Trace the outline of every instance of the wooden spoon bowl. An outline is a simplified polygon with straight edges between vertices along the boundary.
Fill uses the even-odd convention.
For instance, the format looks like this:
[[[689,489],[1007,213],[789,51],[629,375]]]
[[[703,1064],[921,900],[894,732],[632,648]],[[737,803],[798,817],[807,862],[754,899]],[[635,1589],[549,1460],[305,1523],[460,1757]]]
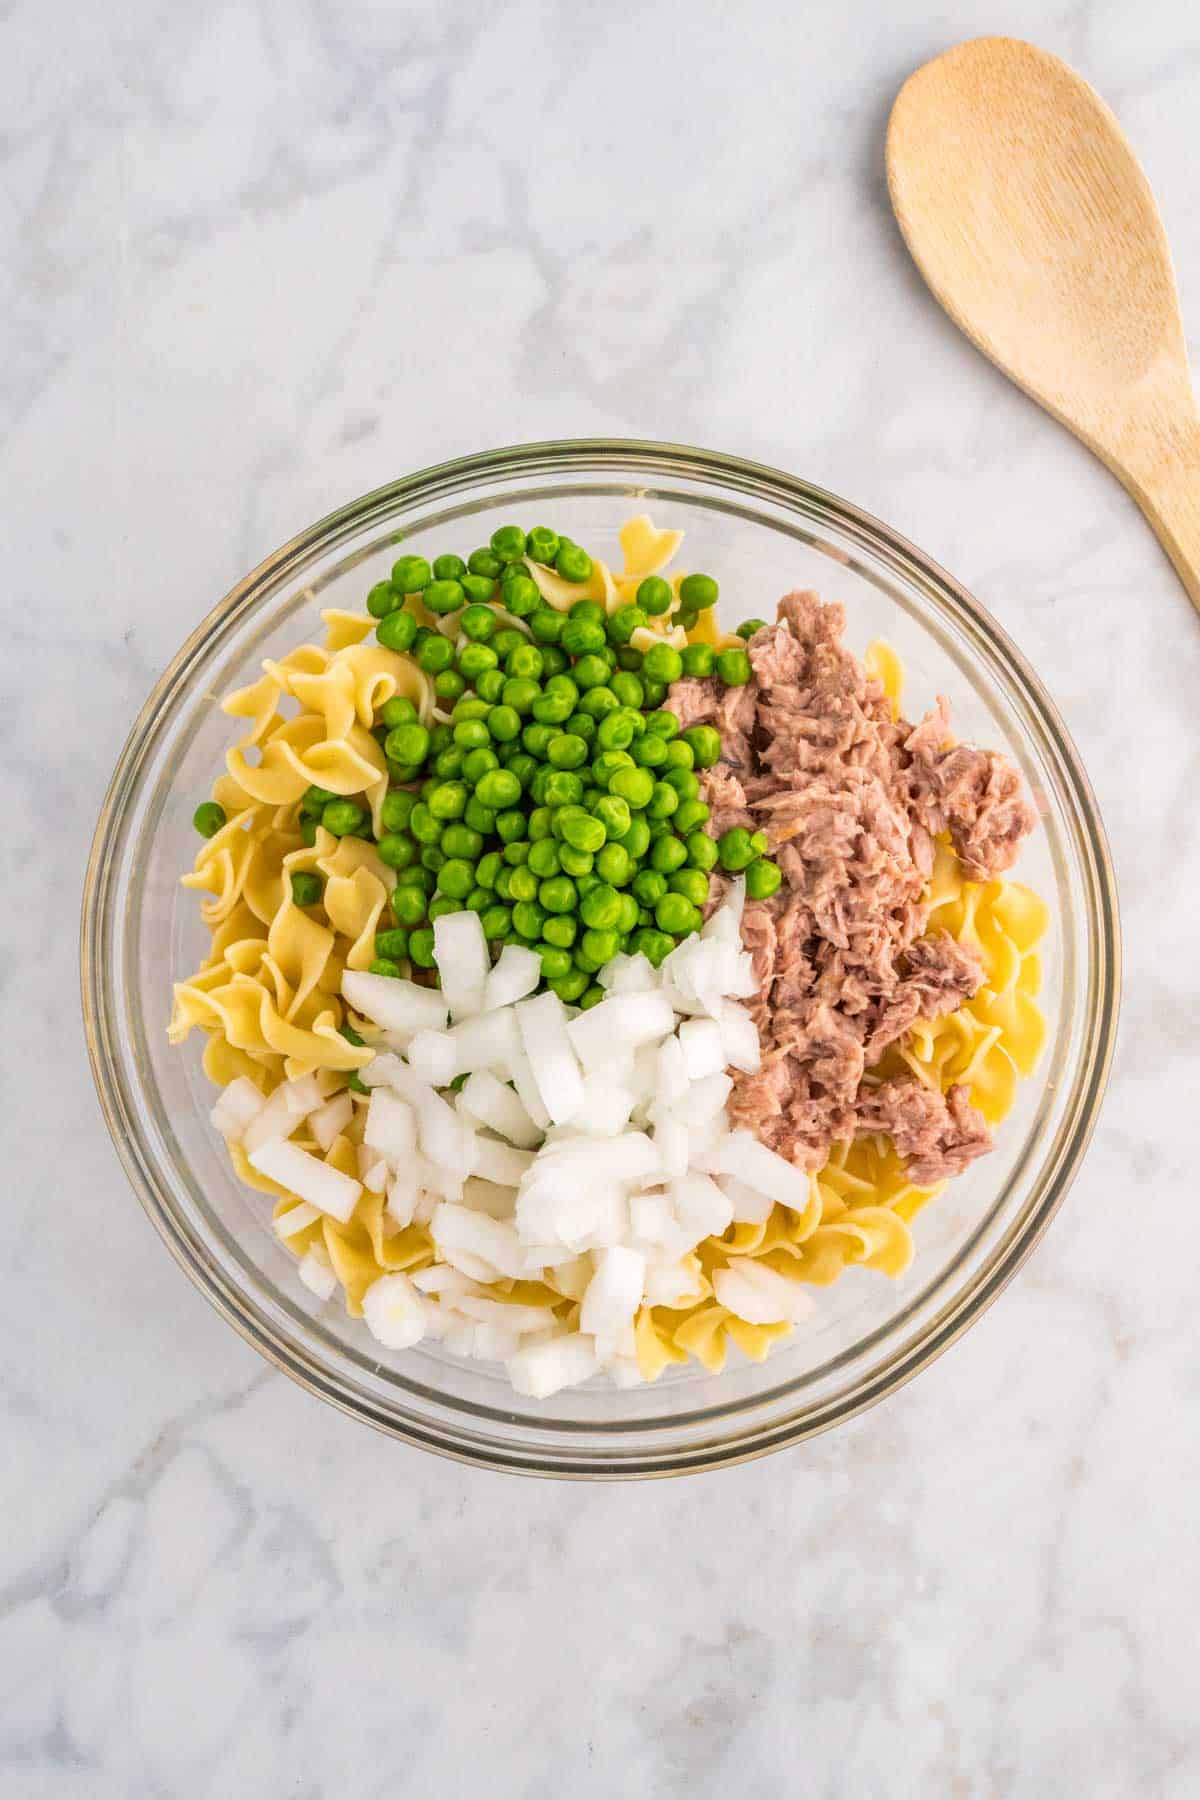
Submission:
[[[1018,40],[993,36],[962,44],[922,67],[904,84],[891,113],[885,153],[892,204],[909,249],[935,297],[965,334],[1013,380],[1079,437],[1123,482],[1152,524],[1195,604],[1200,608],[1200,415],[1194,398],[1170,250],[1153,194],[1114,115],[1089,85],[1057,57]]]

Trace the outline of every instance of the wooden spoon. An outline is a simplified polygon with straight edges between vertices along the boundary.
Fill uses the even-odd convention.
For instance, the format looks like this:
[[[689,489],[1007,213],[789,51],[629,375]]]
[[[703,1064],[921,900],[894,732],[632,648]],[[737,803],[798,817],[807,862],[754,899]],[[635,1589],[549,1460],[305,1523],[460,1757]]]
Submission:
[[[908,248],[936,298],[966,335],[1014,381],[1080,438],[1122,481],[1157,533],[1195,605],[1200,608],[1200,417],[1191,383],[1170,252],[1153,194],[1113,113],[1083,79],[1055,56],[1016,39],[993,37],[963,43],[922,67],[904,84],[890,116],[886,154],[891,199]]]

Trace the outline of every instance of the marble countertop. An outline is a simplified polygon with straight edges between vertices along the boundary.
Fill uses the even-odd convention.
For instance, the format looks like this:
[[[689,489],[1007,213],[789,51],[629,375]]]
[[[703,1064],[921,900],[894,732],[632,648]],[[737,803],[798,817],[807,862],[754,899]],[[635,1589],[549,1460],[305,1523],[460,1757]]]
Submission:
[[[87,6],[16,0],[3,19],[3,476],[8,644],[2,707],[10,903],[0,920],[6,1187],[0,1644],[0,1795],[17,1797],[540,1796],[1190,1796],[1199,1792],[1197,1406],[1195,1175],[1200,624],[1135,509],[1105,472],[969,348],[935,308],[907,259],[888,210],[880,144],[891,96],[914,65],[998,19],[984,0],[796,8],[712,0],[536,0]],[[97,806],[135,709],[195,620],[261,555],[334,504],[413,467],[498,442],[587,433],[673,437],[794,469],[865,505],[929,550],[987,602],[1041,672],[1079,743],[1112,838],[1124,908],[1128,974],[1120,1053],[1100,1129],[1068,1205],[1018,1280],[953,1353],[847,1430],[753,1466],[684,1482],[587,1489],[476,1473],[394,1445],[326,1409],[261,1363],[175,1270],[126,1187],[92,1094],[79,1026],[75,948],[79,887]],[[1200,20],[1185,0],[1009,0],[1006,26],[1066,55],[1111,101],[1145,161],[1175,249],[1194,350],[1200,350],[1200,211],[1194,202]]]

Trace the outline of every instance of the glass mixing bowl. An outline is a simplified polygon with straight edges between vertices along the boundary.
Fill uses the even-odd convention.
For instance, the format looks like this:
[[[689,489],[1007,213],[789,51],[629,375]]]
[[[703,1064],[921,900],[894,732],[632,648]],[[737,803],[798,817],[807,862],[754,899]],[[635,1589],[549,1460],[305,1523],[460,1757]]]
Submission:
[[[891,1392],[947,1347],[991,1302],[1031,1250],[1067,1191],[1094,1125],[1113,1046],[1118,998],[1118,926],[1113,874],[1092,792],[1061,720],[1033,671],[983,608],[942,570],[892,531],[847,503],[788,475],[715,453],[654,443],[586,441],[525,446],[473,456],[404,478],[329,515],[267,559],[217,606],[182,647],[143,708],[121,756],[98,824],[82,905],[82,995],[91,1060],[105,1118],[132,1185],[175,1258],[226,1319],[279,1368],[341,1409],[404,1440],[466,1461],[525,1473],[604,1478],[683,1473],[752,1458],[834,1426]],[[538,1403],[514,1396],[499,1369],[458,1361],[435,1346],[387,1352],[334,1301],[318,1304],[269,1230],[262,1197],[239,1185],[207,1117],[215,1096],[201,1072],[199,1033],[180,1050],[166,1043],[172,987],[208,949],[195,894],[178,885],[196,850],[191,818],[235,733],[217,700],[257,675],[260,662],[320,633],[321,607],[361,608],[368,587],[388,570],[397,546],[429,554],[484,542],[501,521],[548,522],[616,563],[619,524],[640,510],[686,533],[686,563],[719,575],[723,623],[771,613],[778,594],[808,584],[845,603],[851,647],[885,635],[904,658],[910,716],[946,693],[960,734],[1006,750],[1022,767],[1043,819],[1017,871],[1049,901],[1052,924],[1044,952],[1047,1052],[986,1157],[917,1217],[915,1263],[898,1282],[856,1267],[816,1296],[817,1313],[761,1365],[734,1358],[717,1377],[691,1365],[641,1389],[617,1391],[599,1382]]]

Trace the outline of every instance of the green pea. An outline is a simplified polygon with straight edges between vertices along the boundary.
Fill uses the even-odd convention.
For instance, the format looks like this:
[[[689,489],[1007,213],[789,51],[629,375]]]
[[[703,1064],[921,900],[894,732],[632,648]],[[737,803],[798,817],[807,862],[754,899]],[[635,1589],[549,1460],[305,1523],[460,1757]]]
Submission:
[[[472,552],[468,558],[468,569],[473,575],[495,579],[499,576],[504,565],[499,557],[488,547],[482,547]]]
[[[539,798],[541,803],[552,809],[566,805],[577,805],[581,803],[583,794],[583,781],[574,771],[548,769],[539,785],[539,792],[534,797]]]
[[[632,884],[632,892],[643,906],[652,907],[668,891],[666,875],[652,868],[638,870]]]
[[[613,775],[618,769],[634,767],[633,759],[628,751],[619,749],[599,750],[591,766],[592,779],[599,789],[604,790],[609,787]]]
[[[712,675],[715,667],[715,654],[711,645],[700,643],[688,645],[681,653],[681,658],[684,677],[706,678]]]
[[[389,958],[378,957],[371,961],[368,967],[368,972],[375,975],[398,979],[402,974],[402,970],[397,962]]]
[[[500,901],[508,902],[513,898],[511,891],[511,884],[513,869],[507,865],[503,865],[497,875],[494,891]]]
[[[453,726],[454,743],[465,752],[490,747],[491,737],[489,726],[484,720],[476,718],[462,719]]]
[[[575,664],[572,671],[572,677],[579,689],[584,690],[607,686],[610,669],[604,658],[593,652],[581,657]],[[614,695],[612,704],[618,704]]]
[[[503,703],[523,715],[530,714],[534,701],[539,697],[541,690],[536,680],[526,676],[509,676],[505,683],[502,695]]]
[[[440,822],[435,818],[426,802],[422,800],[414,806],[410,815],[408,828],[412,835],[423,845],[436,844],[440,838],[442,828]]]
[[[650,852],[650,862],[653,869],[665,875],[673,873],[686,863],[688,854],[684,841],[674,835],[664,834],[653,843]]]
[[[415,555],[404,555],[393,564],[391,572],[391,584],[402,594],[419,593],[431,582],[432,574],[429,563],[425,558]]]
[[[662,737],[646,732],[634,742],[630,751],[636,766],[654,769],[662,768],[667,764],[669,746]]]
[[[426,896],[422,889],[411,886],[397,886],[394,890],[389,904],[399,926],[410,928],[417,926],[426,915]],[[425,876],[429,873],[420,868],[408,872]]]
[[[747,897],[752,900],[766,900],[779,890],[782,880],[782,873],[777,863],[761,857],[749,865],[746,871],[746,889]]]
[[[525,861],[513,869],[510,885],[510,894],[514,901],[528,901],[537,898],[539,879]],[[530,852],[526,847],[526,857]]]
[[[495,825],[496,832],[505,845],[525,839],[527,832],[527,819],[525,813],[518,809],[500,811],[496,816]]]
[[[514,868],[527,863],[532,847],[527,839],[514,839],[505,843],[501,853],[506,864]]]
[[[306,847],[311,848],[315,846],[318,821],[310,817],[302,817],[300,821],[300,833],[302,844]]]
[[[578,898],[577,891],[573,882],[567,875],[557,874],[542,880],[537,893],[538,900],[547,913],[566,914],[575,910]]]
[[[453,743],[453,728],[447,723],[437,723],[430,729],[430,755],[436,755]]]
[[[409,933],[403,929],[377,931],[374,941],[374,946],[377,956],[399,961],[408,956]]]
[[[678,938],[698,930],[702,921],[700,912],[694,904],[682,895],[674,892],[668,892],[655,906],[655,917],[658,928]]]
[[[450,640],[438,634],[433,634],[421,644],[416,654],[418,665],[422,670],[435,676],[449,668],[454,659],[454,650]],[[406,615],[391,615],[397,617]]]
[[[487,730],[492,739],[500,743],[509,743],[517,738],[521,729],[520,717],[513,707],[501,703],[492,706],[488,714],[486,724]]]
[[[441,699],[455,701],[465,692],[467,684],[463,675],[455,669],[448,669],[438,673],[434,680],[434,692]]]
[[[558,874],[561,867],[558,846],[552,838],[544,837],[532,842],[527,866],[541,879]]]
[[[668,696],[668,684],[662,680],[652,679],[645,673],[643,679],[645,698],[645,706],[649,709],[658,709]]]
[[[686,632],[691,632],[697,624],[700,616],[698,609],[693,608],[681,607],[675,617],[675,623]]]
[[[228,822],[225,810],[219,803],[210,800],[202,803],[195,809],[192,821],[194,829],[206,839],[211,838]]]
[[[557,534],[545,526],[537,526],[530,531],[527,537],[527,553],[532,560],[547,567],[553,565],[557,556],[560,541]]]
[[[649,806],[654,796],[656,784],[648,770],[631,766],[617,768],[612,774],[608,783],[609,791],[625,800],[632,810],[641,810]]]
[[[542,604],[539,590],[531,577],[522,572],[511,576],[502,582],[500,593],[501,604],[515,617],[528,618],[534,614]]]
[[[547,746],[546,754],[548,762],[555,768],[561,770],[570,770],[579,769],[589,758],[589,747],[583,739],[564,731],[554,738]]]
[[[542,907],[531,899],[522,899],[512,908],[512,928],[524,939],[535,942],[541,938],[547,915]]]
[[[710,885],[709,875],[703,870],[693,867],[684,867],[671,874],[668,879],[668,887],[671,892],[681,895],[699,908],[703,906],[708,897]]]
[[[687,575],[680,583],[679,596],[682,605],[696,611],[702,611],[710,608],[716,604],[719,597],[719,585],[713,577],[700,573]]]
[[[630,828],[632,817],[628,803],[618,795],[605,793],[598,798],[591,810],[604,826],[608,838],[614,840],[623,840]]]
[[[487,643],[495,636],[498,627],[495,613],[489,606],[473,603],[465,608],[458,622],[461,634],[472,642]]]
[[[581,584],[589,579],[592,573],[592,559],[578,546],[566,539],[560,537],[558,550],[554,560],[554,566],[558,574],[568,581]]]
[[[494,577],[467,572],[458,578],[466,599],[473,604],[484,604],[493,599],[496,591],[496,583]]]
[[[578,928],[576,920],[567,914],[558,914],[548,918],[544,927],[544,936],[547,942],[558,948],[569,949],[574,943]]]
[[[657,969],[675,947],[673,938],[664,932],[655,929],[643,928],[636,933],[631,945],[632,950],[645,956],[651,963]]]
[[[323,881],[319,875],[310,871],[301,871],[292,874],[290,878],[291,895],[295,906],[302,908],[316,904],[320,900],[323,890]]]
[[[595,743],[603,750],[618,749],[627,749],[633,741],[635,733],[630,710],[619,705],[599,719]]]
[[[620,841],[636,864],[645,857],[651,842],[651,834],[649,824],[640,813],[631,818],[631,822],[627,831],[621,835]]]
[[[529,615],[527,621],[533,640],[544,646],[556,645],[560,641],[565,622],[563,616],[553,608],[543,605]]]
[[[679,835],[686,837],[701,825],[707,822],[711,815],[711,810],[707,804],[699,800],[681,800],[671,822],[674,829]]]
[[[693,753],[695,766],[702,768],[713,767],[720,758],[721,744],[720,735],[712,726],[698,725],[688,728],[682,735],[682,741],[688,744]]]
[[[570,975],[572,971],[572,960],[568,950],[554,945],[548,941],[536,946],[540,958],[543,977],[548,981],[561,979]]]
[[[373,585],[368,592],[366,599],[366,609],[376,620],[381,620],[403,604],[403,595],[388,581],[382,581]]]
[[[467,910],[474,912],[478,915],[483,913],[492,902],[492,896],[488,889],[476,886],[467,897],[465,904]]]
[[[644,579],[639,585],[636,596],[637,604],[648,616],[660,616],[667,613],[674,603],[674,596],[669,583],[659,576],[651,576]]]
[[[581,1011],[586,1011],[599,1004],[607,997],[605,989],[597,983],[592,983],[580,997],[578,1003]]]
[[[758,854],[751,841],[751,835],[744,827],[734,827],[721,836],[717,844],[719,860],[722,868],[730,872],[739,872],[749,867]]]
[[[496,767],[486,771],[478,781],[475,791],[475,798],[486,808],[498,812],[514,806],[520,798],[521,784],[510,769]]]
[[[768,622],[760,618],[751,618],[738,625],[735,634],[747,642],[759,631],[768,628]]]
[[[576,711],[567,719],[564,729],[573,735],[581,737],[590,744],[594,741],[597,725],[597,720],[585,713]]]
[[[450,898],[463,901],[476,884],[474,877],[474,868],[471,862],[461,857],[449,857],[439,872],[437,879],[438,891]]]
[[[423,602],[430,611],[439,614],[447,614],[458,610],[463,607],[466,596],[459,580],[434,580],[424,589]]]
[[[428,872],[436,876],[448,859],[438,844],[425,845],[421,853],[421,862],[424,869]]]
[[[435,580],[460,580],[467,571],[467,565],[462,558],[449,552],[435,558],[432,565],[432,572]]]
[[[582,694],[579,701],[579,711],[594,719],[597,724],[609,713],[620,710],[620,703],[608,683],[601,683]]]
[[[631,880],[635,872],[635,866],[628,852],[621,844],[607,842],[597,854],[595,860],[595,870],[603,882],[614,887],[623,886]]]
[[[589,876],[593,869],[595,859],[593,853],[580,850],[564,842],[559,847],[559,858],[563,872],[576,879],[578,885],[579,878]]]
[[[748,655],[743,649],[730,648],[720,652],[716,657],[716,670],[721,680],[728,686],[740,686],[748,683],[752,676],[752,669]]]
[[[600,929],[614,927],[621,913],[620,896],[616,888],[610,884],[601,881],[586,893],[580,901],[579,912],[585,926]]]
[[[576,696],[572,694],[543,692],[533,704],[532,711],[534,719],[542,724],[560,726],[569,720],[575,705]]]
[[[491,534],[490,545],[493,554],[503,563],[511,563],[520,560],[526,553],[526,534],[521,527],[514,525],[504,525],[499,527]]]
[[[491,641],[501,662],[504,663],[512,651],[527,641],[523,633],[511,626],[506,626],[499,630]]]
[[[441,846],[449,858],[464,858],[474,863],[482,854],[484,842],[483,835],[460,821],[447,826],[441,840]]]
[[[700,793],[700,782],[692,770],[681,768],[668,768],[662,778],[665,782],[675,790],[681,801],[696,800]]]
[[[523,728],[521,736],[522,745],[529,754],[544,761],[549,744],[559,733],[558,727],[534,720]]]
[[[487,939],[491,941],[504,937],[511,928],[512,916],[509,908],[502,905],[491,905],[480,916],[481,926]]]
[[[578,619],[572,615],[563,629],[560,640],[563,648],[573,658],[580,658],[588,654],[598,652],[604,648],[606,640],[604,624],[587,619]]]
[[[615,610],[607,621],[608,634],[614,643],[621,645],[628,644],[634,632],[647,626],[648,622],[648,613],[639,605],[625,604]]]
[[[318,818],[326,804],[340,797],[331,790],[314,784],[306,790],[301,803],[303,811]]]
[[[385,833],[394,833],[406,830],[416,801],[412,793],[402,789],[393,789],[388,792],[383,801],[381,809],[381,820]]]
[[[481,805],[475,795],[471,794],[462,818],[466,824],[486,837],[495,831],[496,815],[494,811]]]
[[[447,821],[461,819],[464,815],[469,794],[465,783],[458,781],[441,782],[431,794],[428,801],[429,810],[435,820]]]
[[[416,619],[408,611],[396,610],[381,618],[376,628],[376,638],[382,646],[396,653],[405,654],[414,648],[418,628]]]
[[[419,929],[411,933],[409,943],[409,958],[416,966],[427,969],[434,968],[434,935],[431,929]]]
[[[589,973],[573,969],[571,973],[561,978],[552,979],[548,985],[566,1005],[576,1003],[589,988]]]
[[[623,938],[626,938],[638,927],[641,910],[635,897],[630,892],[622,892],[621,897],[621,912],[616,928]]]
[[[718,848],[714,840],[707,833],[697,830],[689,834],[685,841],[688,863],[693,867],[706,872],[712,869],[718,861]]]
[[[751,836],[751,845],[757,855],[764,855],[770,845],[766,832],[760,829],[753,832]]]
[[[694,754],[690,745],[680,739],[665,740],[667,753],[665,779],[670,779],[672,775],[692,771],[694,766]]]
[[[387,866],[398,871],[409,867],[417,858],[417,848],[411,837],[401,833],[386,832],[379,838],[376,848],[381,861]]]
[[[645,729],[645,725],[641,718],[641,709],[644,698],[643,684],[637,675],[619,670],[611,675],[609,685],[622,707],[637,710],[640,723],[639,733]]]
[[[485,671],[475,679],[475,690],[480,699],[489,706],[489,715],[495,704],[501,700],[504,684],[506,677],[500,668],[493,668]]]
[[[486,720],[491,707],[476,696],[468,695],[458,700],[453,709],[451,717],[454,726],[464,722],[482,720]]]
[[[460,770],[463,778],[469,786],[476,786],[486,774],[500,767],[498,755],[489,747],[481,747],[464,752],[460,746],[455,746],[454,750],[461,757]]]
[[[479,676],[497,667],[498,659],[496,654],[490,645],[480,642],[469,642],[460,648],[457,659],[457,667],[462,676],[475,683]]]
[[[655,645],[644,654],[643,666],[646,676],[651,679],[668,685],[679,679],[682,674],[682,659],[679,652],[669,645],[664,643]]]
[[[603,928],[591,928],[584,932],[579,946],[595,971],[601,969],[616,956],[620,947],[617,929]],[[618,917],[621,910],[618,898]]]
[[[433,879],[423,866],[418,868],[414,866],[398,874],[397,888],[394,892],[406,887],[411,887],[422,894],[430,894],[434,891],[435,883]]]
[[[516,775],[523,788],[527,790],[539,765],[531,756],[513,746],[515,753],[508,758],[506,766]]]
[[[428,916],[431,923],[438,918],[462,911],[465,903],[463,897],[451,897],[443,894],[439,894],[429,903]]]
[[[620,646],[617,651],[617,664],[619,670],[639,676],[643,665],[643,653],[631,646]]]
[[[323,827],[333,835],[339,837],[357,835],[368,821],[367,811],[351,801],[339,799],[331,802],[323,809],[321,821]]]
[[[601,849],[605,842],[606,836],[605,828],[601,822],[575,806],[564,806],[555,821],[561,820],[561,835],[563,840],[573,848],[581,851],[594,853]]]
[[[668,741],[676,739],[680,729],[680,722],[676,714],[664,708],[646,714],[647,733],[659,736]]]

